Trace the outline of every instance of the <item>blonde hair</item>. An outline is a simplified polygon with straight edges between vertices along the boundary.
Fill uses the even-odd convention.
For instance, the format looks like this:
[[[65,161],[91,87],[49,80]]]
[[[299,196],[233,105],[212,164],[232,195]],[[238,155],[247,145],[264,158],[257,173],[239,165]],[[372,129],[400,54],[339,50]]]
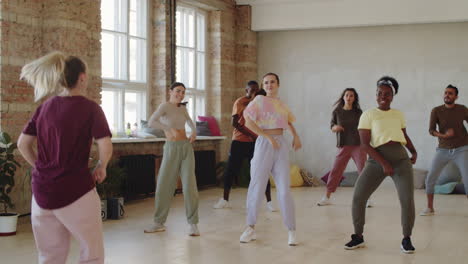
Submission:
[[[51,94],[56,94],[60,92],[64,89],[73,87],[77,82],[80,73],[86,72],[86,64],[77,57],[67,56],[63,53],[58,51],[54,51],[23,66],[20,77],[20,79],[25,80],[34,87],[35,100],[36,102],[42,99],[42,98]]]

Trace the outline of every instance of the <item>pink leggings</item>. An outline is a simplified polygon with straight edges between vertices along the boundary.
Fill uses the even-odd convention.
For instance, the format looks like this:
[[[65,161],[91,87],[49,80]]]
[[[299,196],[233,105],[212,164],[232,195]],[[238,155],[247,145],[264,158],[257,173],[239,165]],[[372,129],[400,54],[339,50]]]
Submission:
[[[361,150],[360,146],[344,146],[338,149],[338,153],[336,157],[332,168],[329,175],[327,185],[327,191],[332,193],[336,191],[337,188],[340,183],[343,173],[351,157],[355,163],[357,167],[358,173],[360,174],[365,164],[367,157],[366,153],[362,150]]]
[[[54,263],[61,264],[66,263],[69,251],[71,235],[80,243],[80,263],[86,263],[99,264],[104,263],[104,252],[100,200],[95,189],[93,189],[71,204],[58,209],[49,210],[40,208],[33,197],[32,202],[31,218],[33,230],[39,257],[39,264],[50,264]]]

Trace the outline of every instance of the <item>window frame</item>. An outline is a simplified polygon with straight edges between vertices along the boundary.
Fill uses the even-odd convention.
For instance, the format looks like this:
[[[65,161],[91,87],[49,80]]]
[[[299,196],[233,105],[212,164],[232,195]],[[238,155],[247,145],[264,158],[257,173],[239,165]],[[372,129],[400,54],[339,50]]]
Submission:
[[[208,12],[205,10],[195,6],[185,3],[178,3],[176,9],[176,14],[181,9],[187,9],[192,11],[194,16],[193,35],[194,46],[192,47],[183,45],[183,39],[178,46],[177,37],[178,37],[176,28],[176,40],[175,45],[176,53],[175,62],[177,65],[177,54],[179,50],[194,51],[194,71],[193,75],[194,81],[194,87],[190,87],[189,84],[183,81],[184,77],[182,80],[178,80],[177,71],[174,72],[174,79],[177,81],[182,81],[186,87],[186,98],[190,97],[193,98],[192,102],[187,105],[188,111],[193,113],[192,119],[196,121],[198,116],[205,115],[207,111],[207,97],[208,93],[207,80],[207,75],[208,69],[207,65],[208,53],[207,55],[208,47]],[[204,48],[200,50],[198,40],[199,38],[198,15],[202,15],[204,19],[204,29],[203,36]],[[204,61],[204,72],[201,77],[203,79],[204,87],[199,90],[199,76],[198,78],[199,70],[199,62],[198,55],[203,53]],[[203,98],[204,103],[203,112],[199,113],[200,110],[197,106],[197,99]],[[185,22],[185,29],[187,25],[189,22]],[[187,58],[181,58],[182,61]],[[181,75],[186,74],[184,71]],[[183,72],[184,67],[181,67]],[[188,79],[190,77],[184,76]],[[177,21],[175,25],[177,27]]]
[[[106,29],[101,25],[101,49],[103,48],[102,39],[102,34],[105,33],[115,35],[120,35],[126,37],[126,42],[123,54],[120,55],[118,49],[114,53],[114,61],[122,55],[122,61],[126,68],[125,75],[123,79],[104,77],[101,72],[102,85],[101,90],[106,91],[115,92],[117,100],[112,111],[118,114],[114,116],[114,120],[108,120],[108,124],[115,124],[116,133],[121,133],[125,131],[127,122],[130,122],[125,119],[125,94],[133,92],[142,93],[142,100],[136,104],[141,107],[137,111],[137,124],[140,125],[139,119],[147,120],[148,104],[149,86],[151,78],[151,66],[150,62],[152,41],[151,40],[151,26],[150,22],[151,12],[151,1],[147,0],[140,0],[145,2],[145,7],[146,19],[137,19],[137,23],[142,21],[146,22],[144,26],[147,36],[143,37],[135,35],[131,35],[130,30],[130,0],[123,0],[126,4],[126,15],[125,19],[126,27],[126,32]],[[130,80],[130,60],[130,44],[132,39],[144,40],[146,45],[145,52],[146,52],[145,61],[146,67],[144,80]],[[118,68],[114,67],[114,76],[119,76]],[[101,54],[101,64],[104,63]]]

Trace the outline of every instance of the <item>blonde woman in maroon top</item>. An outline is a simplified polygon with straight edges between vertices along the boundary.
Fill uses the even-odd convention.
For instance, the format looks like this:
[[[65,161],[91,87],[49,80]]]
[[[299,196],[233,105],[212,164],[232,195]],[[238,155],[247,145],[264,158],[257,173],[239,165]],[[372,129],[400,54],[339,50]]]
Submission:
[[[25,159],[33,167],[32,180],[32,197],[31,220],[40,263],[66,263],[70,243],[71,235],[80,243],[80,263],[104,263],[104,255],[100,201],[95,188],[95,182],[103,182],[106,177],[106,167],[112,153],[111,133],[101,107],[84,96],[88,81],[85,63],[77,57],[67,56],[60,52],[53,52],[22,67],[21,77],[34,87],[36,102],[48,95],[59,94],[48,99],[39,106],[19,137],[18,148]],[[93,139],[97,143],[99,155],[98,164],[92,175],[88,168],[89,155]],[[37,154],[34,148],[37,141]]]

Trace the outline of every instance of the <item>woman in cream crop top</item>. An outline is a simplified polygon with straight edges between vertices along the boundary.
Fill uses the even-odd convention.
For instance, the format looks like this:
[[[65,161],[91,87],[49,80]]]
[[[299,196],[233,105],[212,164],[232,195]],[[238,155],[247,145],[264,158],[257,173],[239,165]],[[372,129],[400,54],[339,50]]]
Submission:
[[[190,137],[190,141],[193,142],[196,137],[196,128],[186,109],[185,105],[181,101],[183,100],[185,93],[185,86],[180,83],[176,83],[171,86],[170,93],[170,101],[162,104],[158,108],[152,115],[148,122],[148,127],[163,129],[166,135],[167,140],[172,141],[186,140],[187,138],[185,128],[185,123],[188,123],[192,131]]]

